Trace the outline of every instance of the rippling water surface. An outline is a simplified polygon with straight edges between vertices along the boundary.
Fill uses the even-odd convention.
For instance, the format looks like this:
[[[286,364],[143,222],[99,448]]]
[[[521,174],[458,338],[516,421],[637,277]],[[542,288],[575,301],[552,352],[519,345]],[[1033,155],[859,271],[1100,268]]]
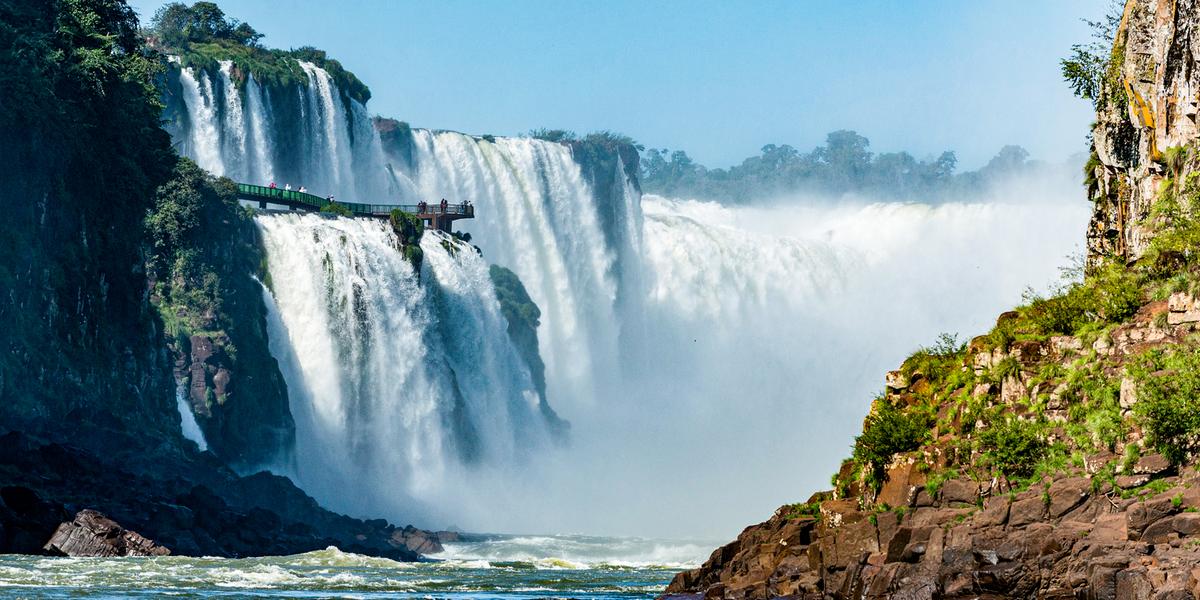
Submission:
[[[334,548],[292,556],[237,559],[176,557],[71,559],[0,555],[0,597],[7,598],[318,598],[356,598],[410,597],[429,598],[650,598],[660,593],[677,570],[698,565],[716,543],[577,536],[496,536],[481,542],[450,544],[438,562],[406,563],[342,552]]]

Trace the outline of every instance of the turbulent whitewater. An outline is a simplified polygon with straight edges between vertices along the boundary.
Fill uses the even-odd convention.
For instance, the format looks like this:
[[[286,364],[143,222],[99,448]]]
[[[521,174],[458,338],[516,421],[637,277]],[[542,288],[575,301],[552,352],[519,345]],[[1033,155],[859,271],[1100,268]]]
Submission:
[[[869,198],[789,198],[772,205],[738,206],[641,195],[620,154],[583,145],[396,127],[387,137],[374,130],[363,105],[345,97],[318,68],[305,67],[309,84],[284,99],[251,79],[230,87],[224,64],[218,72],[181,72],[173,135],[188,154],[217,173],[290,182],[363,202],[470,201],[478,218],[459,222],[483,255],[429,232],[421,243],[426,259],[419,275],[401,257],[383,223],[296,215],[259,217],[269,260],[270,342],[287,380],[298,440],[280,469],[333,509],[438,527],[456,525],[474,530],[730,536],[738,526],[827,483],[889,367],[942,332],[981,333],[996,313],[1018,303],[1026,286],[1045,286],[1057,278],[1089,214],[1072,169],[996,187],[976,197],[940,204],[878,202]],[[549,443],[546,419],[537,417],[538,386],[508,337],[486,269],[491,262],[516,272],[542,313],[537,333],[549,402],[572,424],[567,445]]]
[[[482,541],[450,545],[447,559],[439,562],[407,563],[343,552],[333,548],[291,556],[238,559],[177,557],[74,559],[68,560],[30,556],[0,556],[0,586],[19,597],[45,599],[127,597],[131,594],[154,598],[172,596],[192,598],[400,597],[423,598],[588,598],[652,598],[658,595],[677,569],[697,566],[714,541],[676,542],[665,540],[567,536],[521,537],[494,536]]]

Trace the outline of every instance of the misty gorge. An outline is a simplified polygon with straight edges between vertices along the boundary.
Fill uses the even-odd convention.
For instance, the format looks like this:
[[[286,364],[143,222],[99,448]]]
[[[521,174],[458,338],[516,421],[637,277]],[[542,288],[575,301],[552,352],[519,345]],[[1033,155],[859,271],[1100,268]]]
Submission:
[[[974,28],[986,18],[1054,20],[1063,59],[1032,48],[1018,59],[1051,71],[1010,85],[1071,108],[1039,114],[1014,99],[1002,108],[970,96],[1006,127],[921,106],[906,87],[866,109],[838,83],[785,123],[782,105],[678,125],[661,84],[695,92],[692,65],[644,80],[633,54],[614,58],[646,92],[614,104],[545,84],[545,106],[525,107],[485,76],[465,98],[424,98],[466,89],[461,79],[354,48],[342,25],[315,26],[332,3],[308,2],[276,23],[251,2],[0,1],[0,153],[7,209],[0,273],[0,587],[29,598],[108,597],[767,598],[1159,597],[1200,591],[1171,573],[1200,565],[1192,540],[1191,466],[1200,424],[1187,420],[1195,310],[1194,138],[1190,26],[1198,18],[1190,1],[1129,0],[1092,23],[1096,7],[1060,6],[1040,18],[997,6],[961,8]],[[448,7],[414,4],[345,6],[346,15],[437,19],[464,10],[463,28],[484,27],[494,4]],[[603,65],[588,76],[547,56],[512,67],[534,84],[541,69],[615,86]],[[759,22],[767,6],[710,6],[680,20]],[[579,49],[546,31],[545,43],[590,65],[610,41]],[[423,57],[418,35],[363,41],[372,53],[394,46]],[[842,8],[827,16],[835,30],[862,9]],[[761,55],[764,71],[784,59]]]

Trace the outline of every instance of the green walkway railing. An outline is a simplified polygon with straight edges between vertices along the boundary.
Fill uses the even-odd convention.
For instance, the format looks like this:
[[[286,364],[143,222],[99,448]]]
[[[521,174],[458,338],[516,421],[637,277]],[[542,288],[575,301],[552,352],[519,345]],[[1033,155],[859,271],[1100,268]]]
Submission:
[[[250,184],[238,183],[239,199],[317,210],[327,205],[331,200],[316,195],[297,191]],[[387,216],[395,209],[414,214],[435,215],[454,215],[469,218],[473,217],[474,207],[468,204],[448,204],[443,212],[439,202],[422,205],[369,204],[339,201],[335,197],[333,201],[355,214],[371,216]]]

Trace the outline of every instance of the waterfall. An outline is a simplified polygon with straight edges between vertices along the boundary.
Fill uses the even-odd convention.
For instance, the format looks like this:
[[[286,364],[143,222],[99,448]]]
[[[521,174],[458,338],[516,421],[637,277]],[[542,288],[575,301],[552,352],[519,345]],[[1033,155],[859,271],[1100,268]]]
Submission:
[[[315,194],[378,204],[397,203],[398,195],[388,176],[378,135],[363,104],[346,96],[326,70],[310,62],[297,61],[307,83],[292,89],[267,87],[250,73],[238,72],[232,61],[218,61],[218,68],[211,71],[182,65],[178,57],[169,58],[177,71],[181,95],[164,97],[170,109],[187,117],[167,126],[182,153],[207,170],[243,182],[265,184],[274,180],[281,187],[288,183],[297,188],[303,185]]]
[[[197,444],[199,450],[204,451],[208,449],[206,440],[192,411],[190,403],[187,396],[188,392],[185,384],[178,384],[176,387],[176,403],[181,421],[181,432],[184,438],[189,440]]]
[[[249,163],[247,149],[247,124],[245,120],[241,96],[232,78],[232,61],[219,61],[220,84],[223,91],[223,106],[221,123],[222,155],[222,162],[226,170],[224,174],[236,180],[243,181],[248,178],[247,167]]]
[[[420,278],[396,248],[397,241],[389,226],[378,220],[331,218],[314,215],[261,215],[256,219],[265,243],[272,286],[267,296],[270,344],[289,384],[289,401],[298,426],[293,475],[302,486],[328,506],[356,514],[447,519],[485,507],[477,505],[492,494],[486,483],[517,469],[548,440],[545,422],[537,410],[537,396],[528,371],[511,345],[485,263],[471,248],[433,231],[421,241],[426,263]]]
[[[221,154],[218,113],[208,74],[202,71],[198,76],[191,68],[183,68],[180,72],[180,79],[189,127],[182,135],[181,152],[190,157],[202,168],[219,175],[224,174],[225,170]]]
[[[547,393],[570,419],[576,405],[588,406],[604,395],[606,385],[617,372],[620,318],[616,304],[620,279],[617,251],[607,243],[593,194],[568,146],[526,138],[478,139],[458,133],[415,130],[414,135],[414,168],[410,176],[418,197],[472,202],[482,217],[466,225],[489,260],[516,271],[543,315],[539,338],[547,370]],[[631,189],[630,202],[637,203]]]

